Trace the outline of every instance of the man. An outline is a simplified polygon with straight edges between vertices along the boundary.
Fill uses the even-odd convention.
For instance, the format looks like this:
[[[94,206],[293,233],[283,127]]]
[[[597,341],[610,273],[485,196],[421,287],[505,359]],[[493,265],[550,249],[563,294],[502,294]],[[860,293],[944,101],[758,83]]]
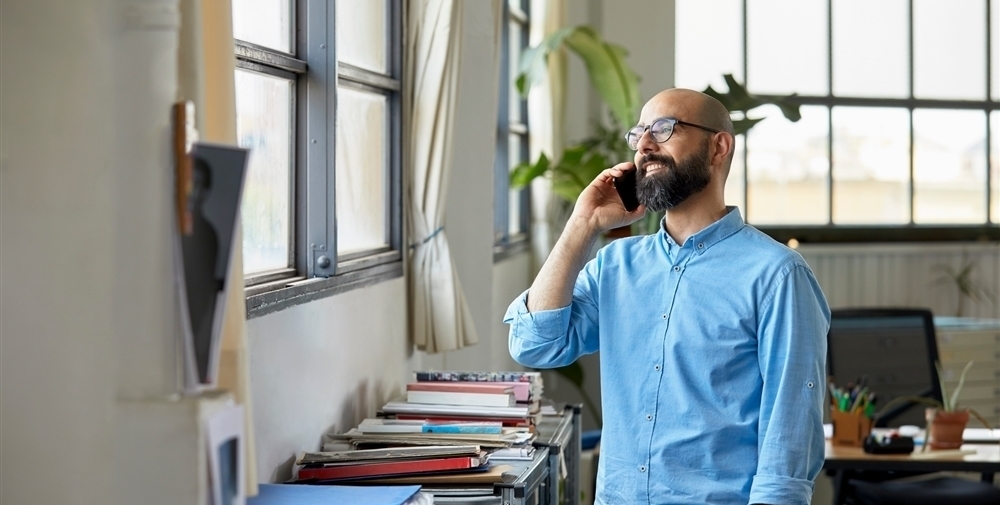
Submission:
[[[735,149],[729,112],[717,101],[693,90],[671,89],[659,93],[643,106],[639,123],[626,137],[635,152],[634,164],[625,162],[604,171],[583,191],[562,234],[529,290],[510,306],[504,319],[510,326],[510,354],[522,365],[541,368],[568,365],[581,355],[601,351],[603,423],[597,502],[607,504],[808,504],[824,457],[822,416],[829,307],[811,271],[801,256],[744,223],[738,209],[724,205],[724,187]],[[612,241],[587,263],[592,245],[603,232],[638,220],[647,209],[667,211],[658,234]],[[639,209],[627,213],[613,185],[613,179],[636,169]]]

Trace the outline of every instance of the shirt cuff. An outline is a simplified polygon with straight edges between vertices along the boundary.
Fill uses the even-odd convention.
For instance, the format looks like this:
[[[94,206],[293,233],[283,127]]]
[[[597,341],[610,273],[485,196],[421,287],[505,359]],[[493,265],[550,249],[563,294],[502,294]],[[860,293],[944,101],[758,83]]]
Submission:
[[[753,479],[750,495],[749,503],[754,504],[759,503],[797,505],[810,505],[815,482],[809,480],[773,475],[756,475]]]
[[[511,337],[538,343],[547,342],[558,339],[565,334],[568,327],[571,314],[571,306],[557,309],[528,312],[527,303],[528,289],[512,302],[505,314],[503,322],[511,326]]]

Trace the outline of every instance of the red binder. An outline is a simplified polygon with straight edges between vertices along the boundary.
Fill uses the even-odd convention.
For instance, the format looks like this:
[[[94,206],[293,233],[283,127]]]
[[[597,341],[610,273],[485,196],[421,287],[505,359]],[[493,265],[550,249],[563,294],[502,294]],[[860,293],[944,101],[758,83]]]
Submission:
[[[483,462],[479,457],[459,456],[460,457],[439,458],[398,461],[385,461],[374,463],[328,466],[316,468],[303,468],[299,470],[298,480],[335,480],[352,479],[365,477],[406,475],[453,470],[468,469],[478,467]]]

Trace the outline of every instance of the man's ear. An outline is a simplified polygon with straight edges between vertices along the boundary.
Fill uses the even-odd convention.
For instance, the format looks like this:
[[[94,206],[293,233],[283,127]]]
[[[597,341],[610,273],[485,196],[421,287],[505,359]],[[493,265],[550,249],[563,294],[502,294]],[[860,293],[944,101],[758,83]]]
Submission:
[[[732,158],[735,147],[735,137],[732,135],[724,132],[715,134],[713,140],[714,149],[710,163],[712,165],[721,164],[725,164],[726,160]]]

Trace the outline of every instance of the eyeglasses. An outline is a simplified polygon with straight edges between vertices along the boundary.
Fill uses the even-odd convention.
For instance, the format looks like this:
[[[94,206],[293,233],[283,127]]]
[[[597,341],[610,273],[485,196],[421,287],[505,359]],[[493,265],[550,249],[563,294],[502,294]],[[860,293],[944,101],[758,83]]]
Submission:
[[[680,124],[697,128],[713,133],[719,133],[721,131],[692,123],[679,120],[675,118],[661,118],[654,121],[648,126],[636,126],[632,128],[625,134],[625,138],[630,149],[637,150],[637,145],[639,140],[648,128],[652,138],[656,143],[663,143],[670,139],[674,130],[676,124]]]

